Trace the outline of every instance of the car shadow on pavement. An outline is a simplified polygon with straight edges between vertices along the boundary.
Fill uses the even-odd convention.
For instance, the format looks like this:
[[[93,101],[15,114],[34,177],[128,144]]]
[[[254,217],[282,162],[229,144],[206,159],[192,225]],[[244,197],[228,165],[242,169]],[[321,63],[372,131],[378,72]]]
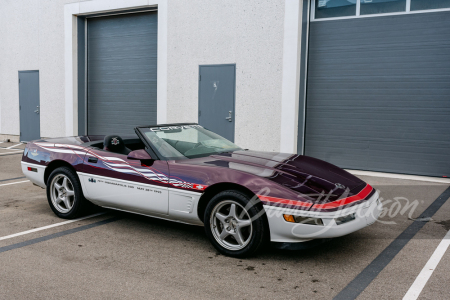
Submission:
[[[141,232],[145,234],[146,230],[154,235],[159,233],[162,240],[166,238],[175,239],[191,242],[189,247],[208,248],[203,250],[212,250],[216,252],[216,255],[221,255],[211,245],[205,234],[203,226],[197,226],[185,224],[147,216],[124,212],[111,210],[104,210],[119,217],[125,222],[133,223],[133,227],[136,232]],[[300,250],[287,250],[277,249],[270,243],[258,254],[253,258],[265,258],[285,260],[293,259],[297,260],[300,257],[307,260],[336,253],[336,249],[340,249],[339,253],[351,244],[354,238],[351,235],[333,239],[314,247]]]

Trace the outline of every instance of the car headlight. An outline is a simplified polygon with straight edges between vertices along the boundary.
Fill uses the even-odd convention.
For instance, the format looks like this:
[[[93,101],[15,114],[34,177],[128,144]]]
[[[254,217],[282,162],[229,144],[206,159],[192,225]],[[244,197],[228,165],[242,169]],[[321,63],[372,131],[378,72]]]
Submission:
[[[349,215],[337,218],[335,218],[335,221],[337,225],[340,225],[351,221],[355,219],[355,213],[351,214],[349,214]]]
[[[286,221],[288,222],[304,224],[311,225],[319,225],[323,226],[324,225],[322,219],[318,218],[304,217],[300,216],[296,216],[284,214],[283,216]]]

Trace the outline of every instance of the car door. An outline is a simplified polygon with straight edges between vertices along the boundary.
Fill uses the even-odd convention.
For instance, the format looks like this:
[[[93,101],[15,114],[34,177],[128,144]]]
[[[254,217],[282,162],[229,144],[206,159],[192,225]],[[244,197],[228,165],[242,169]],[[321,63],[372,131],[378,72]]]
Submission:
[[[91,148],[84,159],[84,172],[79,174],[82,182],[84,194],[87,199],[98,205],[111,208],[146,214],[155,214],[168,215],[168,166],[166,161],[160,160],[146,161],[146,165],[138,160],[128,159],[126,155],[119,154],[99,149]]]

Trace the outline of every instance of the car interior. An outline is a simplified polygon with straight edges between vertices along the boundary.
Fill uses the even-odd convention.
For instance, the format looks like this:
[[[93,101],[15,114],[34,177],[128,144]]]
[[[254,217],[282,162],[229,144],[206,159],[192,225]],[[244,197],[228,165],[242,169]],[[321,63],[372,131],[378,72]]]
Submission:
[[[133,138],[127,137],[123,138],[118,135],[110,135],[105,137],[103,141],[97,141],[85,143],[84,146],[89,146],[97,150],[102,150],[106,151],[120,154],[127,155],[132,151],[141,149],[145,149],[145,144],[138,138]],[[194,148],[198,144],[188,142],[169,139],[162,139],[178,151],[183,154]],[[113,138],[117,139],[117,145],[113,144]]]
[[[145,149],[145,145],[139,138],[127,136],[123,138],[118,135],[109,135],[104,137],[104,141],[99,140],[91,142],[85,143],[84,146],[89,146],[97,150],[101,150],[124,155],[128,155],[132,151],[141,149]],[[181,154],[187,157],[199,155],[206,151],[211,151],[201,143],[196,143],[179,140],[170,139],[166,138],[159,138],[159,141],[163,140]],[[163,148],[167,148],[167,145],[162,144],[159,142],[160,146],[159,151],[163,150]]]
[[[105,137],[104,141],[97,141],[86,143],[85,142],[84,146],[89,146],[97,150],[102,150],[106,151],[120,154],[127,155],[132,151],[136,150],[145,149],[144,143],[138,138],[132,138],[127,137],[124,139],[118,135],[110,135]],[[116,145],[112,144],[113,138],[117,138],[119,143]]]
[[[175,140],[164,138],[162,139],[178,151],[184,155],[184,154],[188,153],[188,151],[193,149],[196,147],[197,143],[194,143],[185,141]]]

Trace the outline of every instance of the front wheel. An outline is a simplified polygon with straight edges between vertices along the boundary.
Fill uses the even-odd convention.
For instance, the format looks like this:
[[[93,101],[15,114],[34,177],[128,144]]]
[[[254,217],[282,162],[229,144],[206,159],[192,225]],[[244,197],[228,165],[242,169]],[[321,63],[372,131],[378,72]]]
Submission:
[[[49,204],[54,213],[60,218],[71,219],[76,218],[85,212],[89,203],[84,197],[79,179],[75,172],[66,167],[59,167],[52,172],[49,177],[47,183],[47,196]]]
[[[223,191],[215,196],[208,204],[205,211],[204,220],[206,234],[215,248],[220,252],[226,255],[236,257],[244,257],[252,255],[262,248],[266,241],[269,234],[268,226],[265,218],[264,211],[260,203],[251,203],[249,196],[237,191]]]

